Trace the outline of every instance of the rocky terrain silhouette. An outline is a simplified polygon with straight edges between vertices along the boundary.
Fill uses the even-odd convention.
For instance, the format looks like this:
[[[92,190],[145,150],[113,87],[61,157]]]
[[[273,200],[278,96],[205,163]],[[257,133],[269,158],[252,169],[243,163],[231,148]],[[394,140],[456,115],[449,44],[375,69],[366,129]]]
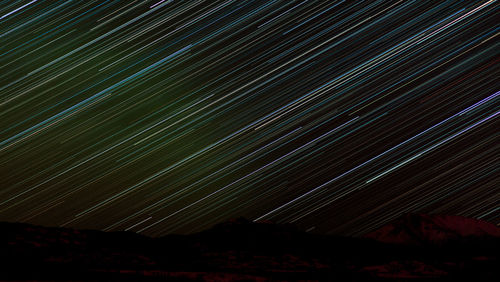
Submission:
[[[359,238],[313,234],[301,231],[294,226],[269,223],[255,223],[241,218],[222,223],[202,232],[189,235],[170,235],[158,238],[152,238],[129,232],[107,232],[44,227],[20,223],[0,223],[1,265],[0,280],[120,281],[298,281],[406,281],[434,280],[459,281],[498,281],[499,276],[500,230],[497,226],[480,220],[454,216],[407,214],[395,221]]]

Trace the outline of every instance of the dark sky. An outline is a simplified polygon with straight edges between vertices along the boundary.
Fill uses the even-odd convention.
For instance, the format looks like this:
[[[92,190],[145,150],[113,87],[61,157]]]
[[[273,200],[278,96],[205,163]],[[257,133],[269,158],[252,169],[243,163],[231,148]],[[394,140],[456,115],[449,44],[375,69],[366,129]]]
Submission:
[[[171,1],[22,1],[0,1],[0,221],[17,221],[43,225],[108,230],[130,230],[154,236],[172,233],[192,233],[234,217],[293,223],[308,231],[358,236],[407,212],[450,214],[479,218],[500,224],[499,148],[500,109],[498,4],[493,1]]]

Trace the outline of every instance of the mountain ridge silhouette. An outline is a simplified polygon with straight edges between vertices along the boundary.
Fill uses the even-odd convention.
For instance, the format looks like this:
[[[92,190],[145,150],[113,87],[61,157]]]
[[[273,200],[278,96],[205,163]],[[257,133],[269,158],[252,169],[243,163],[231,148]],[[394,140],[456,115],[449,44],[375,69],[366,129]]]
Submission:
[[[307,233],[290,224],[257,223],[241,218],[218,224],[207,230],[189,235],[178,235],[174,234],[153,238],[130,232],[108,232],[37,226],[21,223],[0,223],[2,230],[0,243],[3,250],[0,255],[4,271],[0,271],[0,279],[29,280],[65,280],[148,281],[179,280],[246,281],[250,280],[273,281],[293,281],[297,280],[330,281],[337,279],[352,281],[407,279],[435,279],[450,280],[466,277],[477,280],[499,277],[495,267],[499,261],[499,237],[489,234],[478,236],[465,236],[458,240],[454,237],[450,241],[441,240],[439,246],[430,241],[413,242],[389,241],[368,235],[364,238],[357,238]],[[409,221],[404,218],[409,216],[404,214],[401,220],[390,223],[378,230],[386,230],[404,222],[418,223],[415,217]],[[423,220],[430,216],[419,216]]]

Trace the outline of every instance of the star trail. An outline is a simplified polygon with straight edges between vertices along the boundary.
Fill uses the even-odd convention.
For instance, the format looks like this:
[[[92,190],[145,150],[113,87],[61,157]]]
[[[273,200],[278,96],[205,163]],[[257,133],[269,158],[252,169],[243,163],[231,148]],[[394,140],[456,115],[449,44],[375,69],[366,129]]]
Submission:
[[[228,219],[242,216],[255,221],[268,220],[280,223],[291,223],[314,232],[354,236],[366,233],[407,212],[450,214],[478,218],[500,224],[500,156],[499,11],[498,1],[241,1],[237,0],[209,1],[36,1],[0,1],[0,220],[110,231],[127,230],[153,236],[201,231]]]

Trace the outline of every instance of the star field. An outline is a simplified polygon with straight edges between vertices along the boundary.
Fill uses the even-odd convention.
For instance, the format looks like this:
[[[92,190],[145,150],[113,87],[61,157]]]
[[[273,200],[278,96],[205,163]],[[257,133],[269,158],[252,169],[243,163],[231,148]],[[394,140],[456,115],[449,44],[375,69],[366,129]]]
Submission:
[[[481,218],[500,225],[500,157],[499,8],[497,1],[201,1],[22,1],[0,1],[0,220],[103,230],[129,230],[152,236],[200,231],[227,219],[243,216],[252,220],[270,220],[281,223],[291,222],[308,231],[356,236],[371,230],[407,212],[439,213]]]

